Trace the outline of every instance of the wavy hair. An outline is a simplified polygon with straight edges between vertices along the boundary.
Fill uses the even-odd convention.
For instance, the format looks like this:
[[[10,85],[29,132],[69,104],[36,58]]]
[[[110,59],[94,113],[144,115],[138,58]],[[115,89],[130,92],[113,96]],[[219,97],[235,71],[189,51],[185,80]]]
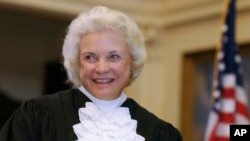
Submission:
[[[104,31],[109,30],[116,32],[125,36],[127,41],[129,52],[132,58],[131,71],[131,76],[129,84],[139,75],[141,71],[147,56],[144,40],[142,33],[135,22],[133,21],[127,16],[125,14],[118,11],[101,6],[98,6],[93,8],[86,12],[82,13],[73,20],[69,26],[67,34],[65,38],[62,51],[63,59],[63,63],[68,75],[68,80],[75,86],[80,86],[81,82],[79,74],[80,74],[80,64],[79,60],[80,55],[79,50],[79,44],[82,37],[87,34],[93,32],[100,32]]]

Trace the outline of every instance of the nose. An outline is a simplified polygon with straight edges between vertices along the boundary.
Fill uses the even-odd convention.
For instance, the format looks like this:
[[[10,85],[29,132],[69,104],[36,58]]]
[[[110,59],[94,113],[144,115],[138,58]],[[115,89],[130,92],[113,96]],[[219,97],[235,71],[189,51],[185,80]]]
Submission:
[[[109,71],[109,63],[107,61],[103,60],[99,60],[96,64],[96,68],[95,69],[97,73],[105,73]]]

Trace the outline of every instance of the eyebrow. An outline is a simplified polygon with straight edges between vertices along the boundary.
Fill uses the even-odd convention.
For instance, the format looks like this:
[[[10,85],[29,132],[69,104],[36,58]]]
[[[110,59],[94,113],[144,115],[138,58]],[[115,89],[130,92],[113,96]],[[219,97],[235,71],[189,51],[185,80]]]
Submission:
[[[84,52],[80,54],[80,56],[91,55],[95,55],[95,53],[91,52]]]
[[[126,55],[124,52],[124,51],[111,50],[113,51],[109,51],[108,54],[115,54],[113,53],[121,55]],[[87,51],[88,52],[84,52],[80,54],[80,56],[89,55],[96,55],[96,53],[95,52]]]
[[[112,51],[108,54],[117,53],[123,53],[115,50],[113,51]]]

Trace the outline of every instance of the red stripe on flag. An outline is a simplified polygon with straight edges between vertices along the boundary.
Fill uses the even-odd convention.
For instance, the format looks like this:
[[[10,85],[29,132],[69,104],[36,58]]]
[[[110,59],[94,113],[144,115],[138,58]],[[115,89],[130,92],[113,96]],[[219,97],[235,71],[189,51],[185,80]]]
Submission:
[[[229,138],[227,137],[216,137],[215,140],[212,141],[229,141]]]
[[[219,121],[225,123],[233,123],[234,121],[234,113],[222,113],[222,112],[218,115],[220,115],[219,118],[220,118]]]
[[[248,110],[245,104],[242,103],[238,101],[236,101],[236,112],[241,114],[247,117],[248,117]]]
[[[222,88],[222,97],[225,98],[234,98],[235,96],[235,92],[234,88]]]

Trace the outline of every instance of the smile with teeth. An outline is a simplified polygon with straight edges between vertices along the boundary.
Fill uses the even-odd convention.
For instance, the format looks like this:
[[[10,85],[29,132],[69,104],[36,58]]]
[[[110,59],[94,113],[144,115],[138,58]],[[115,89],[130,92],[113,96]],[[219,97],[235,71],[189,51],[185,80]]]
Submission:
[[[94,79],[93,81],[97,83],[109,83],[113,81],[115,79],[104,78],[106,79],[101,78],[103,79]]]

